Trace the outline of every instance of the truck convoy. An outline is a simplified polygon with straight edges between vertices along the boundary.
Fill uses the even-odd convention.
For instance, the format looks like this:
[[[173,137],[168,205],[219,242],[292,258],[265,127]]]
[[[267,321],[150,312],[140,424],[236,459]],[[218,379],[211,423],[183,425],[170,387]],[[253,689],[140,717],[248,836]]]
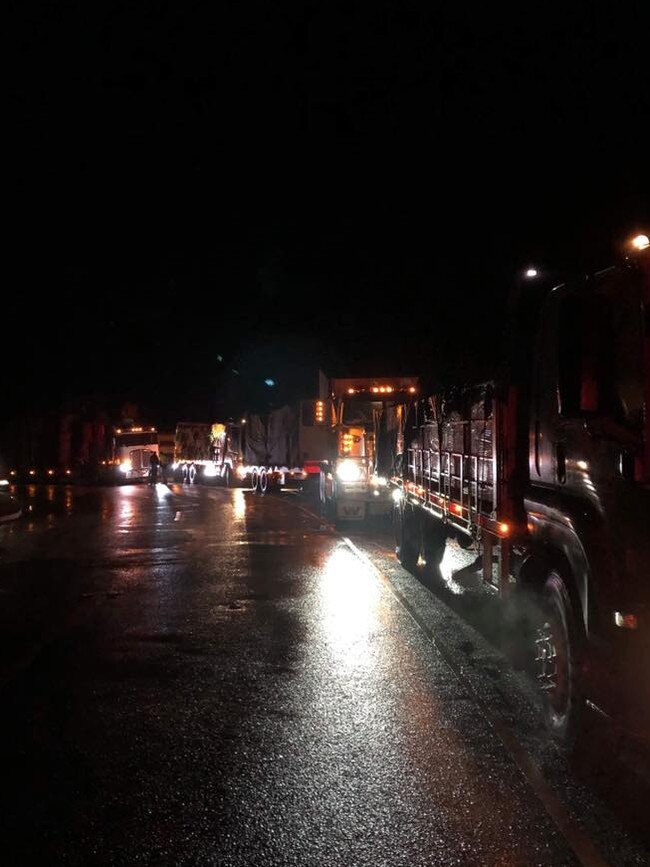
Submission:
[[[330,380],[331,422],[331,433],[328,452],[323,463],[320,479],[320,500],[323,513],[335,521],[361,521],[374,516],[389,515],[393,507],[386,475],[377,470],[383,459],[381,448],[386,438],[382,435],[395,415],[390,411],[418,393],[418,380],[414,377],[395,378],[368,378],[334,379]]]
[[[647,236],[637,237],[628,256],[616,266],[587,277],[577,277],[548,291],[533,273],[516,306],[517,324],[506,371],[500,380],[439,390],[395,406],[387,433],[392,451],[389,486],[395,503],[394,520],[397,557],[408,570],[439,568],[448,540],[454,537],[473,552],[478,579],[500,596],[526,600],[520,625],[535,653],[531,662],[544,695],[547,720],[553,735],[568,744],[574,742],[586,705],[616,720],[649,743],[650,735],[650,248]]]

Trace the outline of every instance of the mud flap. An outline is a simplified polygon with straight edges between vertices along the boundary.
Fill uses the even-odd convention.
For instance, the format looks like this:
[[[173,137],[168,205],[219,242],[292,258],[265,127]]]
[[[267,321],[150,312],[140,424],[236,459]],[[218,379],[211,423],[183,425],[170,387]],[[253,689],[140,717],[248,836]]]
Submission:
[[[365,520],[366,514],[366,503],[362,501],[337,500],[336,516],[338,520],[347,521],[361,521]]]

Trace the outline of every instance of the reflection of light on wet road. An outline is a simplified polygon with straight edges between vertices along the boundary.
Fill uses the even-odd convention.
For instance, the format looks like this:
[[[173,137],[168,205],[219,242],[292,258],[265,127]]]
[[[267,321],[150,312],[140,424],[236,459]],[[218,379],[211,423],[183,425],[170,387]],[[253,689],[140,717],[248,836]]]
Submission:
[[[324,625],[328,641],[346,665],[355,666],[369,663],[371,655],[371,639],[378,624],[379,588],[371,570],[346,547],[340,546],[335,549],[326,562],[321,581],[321,593],[324,604]]]
[[[244,491],[240,488],[236,488],[234,491],[233,505],[234,513],[234,518],[237,520],[244,520],[246,513],[246,501],[244,495]]]
[[[461,548],[448,543],[445,548],[445,551],[439,567],[441,576],[450,591],[456,595],[460,595],[464,592],[464,588],[453,578],[454,572],[460,571],[466,564],[459,556]]]
[[[163,483],[156,483],[155,488],[157,496],[159,500],[163,500],[167,497],[171,495],[171,491],[167,485]]]
[[[119,512],[120,518],[125,519],[129,519],[133,516],[134,512],[134,508],[132,504],[129,500],[123,500],[120,504]]]
[[[135,510],[130,498],[136,495],[138,491],[137,487],[132,485],[127,486],[122,486],[119,490],[119,495],[120,499],[118,512],[121,519],[128,520],[133,517]]]

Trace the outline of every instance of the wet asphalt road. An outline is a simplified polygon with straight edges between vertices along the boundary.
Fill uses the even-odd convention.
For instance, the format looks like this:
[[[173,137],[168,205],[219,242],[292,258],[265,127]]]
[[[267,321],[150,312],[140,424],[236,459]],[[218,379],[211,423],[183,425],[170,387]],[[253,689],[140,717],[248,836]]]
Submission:
[[[577,764],[567,762],[543,736],[536,698],[524,677],[511,671],[490,628],[490,601],[463,610],[400,569],[381,530],[338,535],[293,495],[257,497],[246,491],[158,485],[98,489],[37,486],[22,489],[25,517],[0,531],[0,665],[3,864],[354,865],[487,865],[650,864],[645,828],[644,785],[618,746],[592,750]]]

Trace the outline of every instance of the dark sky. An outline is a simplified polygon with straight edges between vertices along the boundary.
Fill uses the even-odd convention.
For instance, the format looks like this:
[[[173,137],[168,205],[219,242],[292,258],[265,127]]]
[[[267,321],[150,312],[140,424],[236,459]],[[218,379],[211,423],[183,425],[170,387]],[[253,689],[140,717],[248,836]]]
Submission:
[[[51,405],[79,392],[132,396],[163,420],[213,415],[223,394],[249,394],[268,375],[288,389],[308,381],[319,363],[334,371],[406,373],[494,354],[510,280],[529,261],[553,269],[577,258],[607,263],[624,233],[649,224],[649,78],[646,4],[610,7],[607,14],[568,5],[553,19],[522,6],[522,16],[499,20],[492,6],[479,12],[465,4],[443,10],[424,2],[320,3],[37,3],[25,0],[14,11],[9,142],[8,248],[4,300],[5,354],[16,363],[5,387],[6,406]]]

